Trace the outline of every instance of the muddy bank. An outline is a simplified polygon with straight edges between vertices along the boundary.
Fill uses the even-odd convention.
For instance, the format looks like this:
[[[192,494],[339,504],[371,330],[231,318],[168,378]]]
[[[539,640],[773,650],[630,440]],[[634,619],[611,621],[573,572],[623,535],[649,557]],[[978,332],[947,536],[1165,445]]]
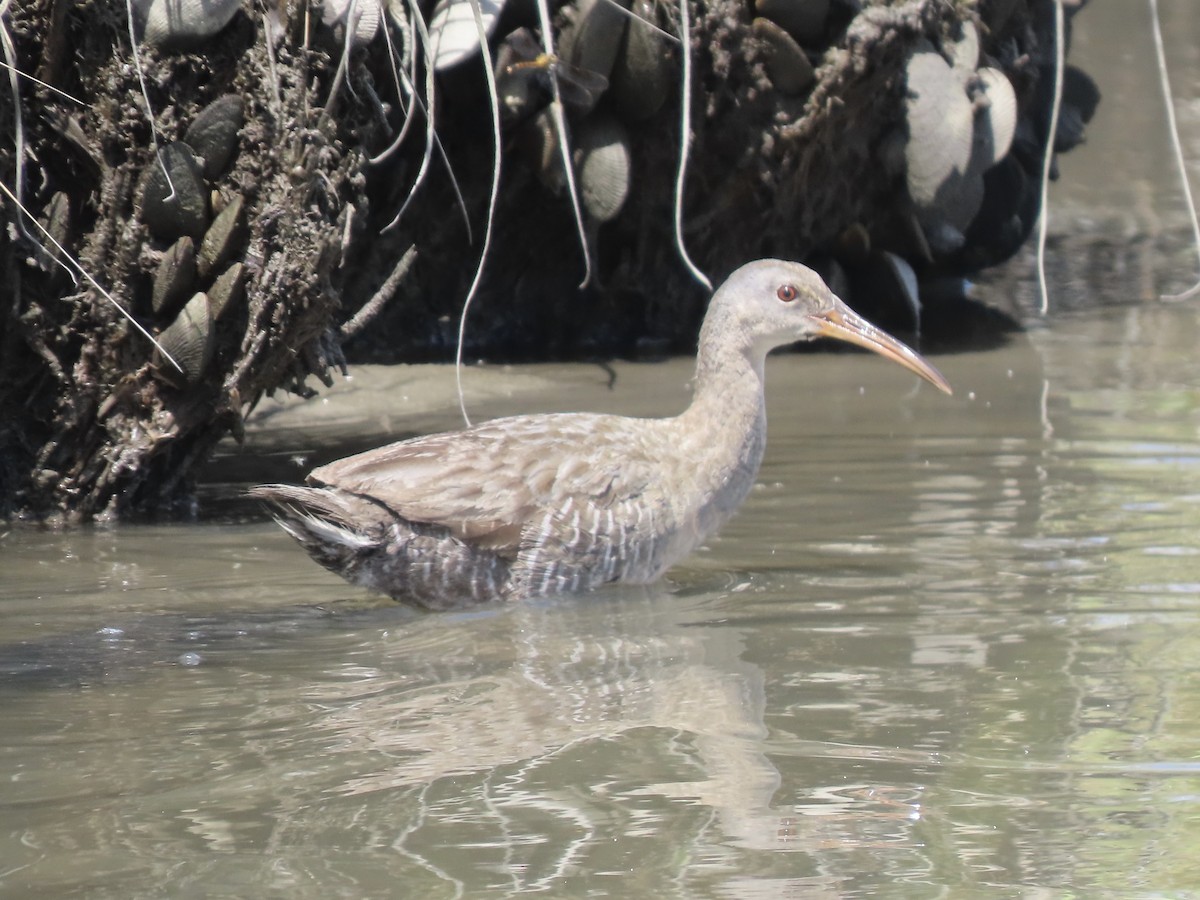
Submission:
[[[0,271],[12,298],[0,315],[0,513],[82,519],[191,508],[193,470],[267,391],[309,389],[341,364],[342,324],[375,300],[345,350],[353,359],[436,360],[452,356],[458,315],[480,255],[495,162],[486,82],[477,55],[430,75],[421,30],[438,12],[415,4],[252,7],[227,0],[211,34],[184,34],[187,2],[154,0],[134,9],[135,61],[125,5],[108,0],[76,5],[42,1],[9,6],[4,19],[18,67],[51,87],[22,79],[0,99],[0,179],[13,189]],[[883,298],[861,310],[902,331],[917,312],[904,290],[905,273],[923,284],[989,267],[1017,250],[1034,220],[1047,127],[1054,10],[1051,0],[911,0],[902,3],[800,2],[800,23],[778,4],[719,0],[690,7],[692,159],[683,196],[682,236],[695,265],[716,282],[745,259],[773,254],[808,260],[850,299]],[[680,133],[682,45],[649,31],[650,63],[639,63],[624,16],[593,22],[590,6],[569,4],[553,11],[562,62],[520,50],[518,28],[540,41],[533,4],[511,0],[493,33],[504,112],[493,244],[467,334],[467,357],[525,359],[689,350],[707,296],[681,263],[672,225]],[[580,90],[564,98],[581,192],[582,236],[576,227],[547,112],[550,67]],[[950,137],[929,137],[948,117],[913,104],[918,76],[928,96],[946,88],[960,121]],[[1077,84],[1058,149],[1077,141],[1092,108]],[[634,3],[633,11],[677,35],[678,7]],[[129,321],[154,334],[180,366],[169,363]],[[589,50],[616,41],[617,52],[598,64]],[[585,245],[591,258],[591,283],[581,291]],[[1011,94],[1011,135],[997,113]],[[374,8],[378,22],[346,19]],[[401,147],[372,164],[403,133]],[[932,151],[950,145],[958,163]]]

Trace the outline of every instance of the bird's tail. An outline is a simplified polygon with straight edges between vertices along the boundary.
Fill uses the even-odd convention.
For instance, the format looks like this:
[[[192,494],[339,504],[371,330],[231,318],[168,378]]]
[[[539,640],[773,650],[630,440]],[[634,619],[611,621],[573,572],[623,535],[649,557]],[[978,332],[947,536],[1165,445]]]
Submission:
[[[361,498],[324,488],[279,484],[266,484],[251,488],[247,494],[266,503],[280,526],[304,547],[312,558],[326,568],[354,582],[359,581],[354,576],[362,559],[379,548],[384,530],[378,517],[379,509]]]
[[[333,488],[270,484],[251,488],[249,495],[268,504],[280,525],[303,546],[315,561],[354,584],[429,609],[459,608],[504,597],[511,562],[495,553],[479,549],[450,534],[445,526],[408,522],[372,498]]]

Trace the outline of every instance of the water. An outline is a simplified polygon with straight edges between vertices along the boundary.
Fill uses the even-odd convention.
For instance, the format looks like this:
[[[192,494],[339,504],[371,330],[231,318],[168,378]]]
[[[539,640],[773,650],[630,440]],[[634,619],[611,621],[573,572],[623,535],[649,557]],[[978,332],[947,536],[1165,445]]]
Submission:
[[[1154,306],[1069,318],[996,350],[939,359],[959,394],[949,400],[867,356],[778,357],[769,362],[772,434],[760,486],[721,539],[658,585],[456,614],[424,615],[364,596],[309,563],[282,532],[260,520],[48,534],[16,529],[0,542],[6,582],[0,667],[3,888],[14,895],[171,896],[439,896],[524,890],[652,896],[867,895],[882,887],[909,897],[1003,886],[1012,892],[1110,889],[1177,896],[1200,884],[1200,565],[1200,474],[1195,309]],[[618,366],[612,392],[599,368],[531,368],[510,374],[510,406],[542,406],[539,383],[563,405],[671,407],[682,394],[687,365]],[[254,445],[268,456],[281,434],[295,445],[285,409]],[[364,371],[354,385],[373,406],[374,380],[400,374]],[[340,425],[314,428],[315,455]],[[429,427],[453,422],[446,409],[429,412]]]
[[[362,370],[329,401],[263,407],[244,453],[230,448],[208,474],[202,523],[48,533],[16,528],[0,536],[0,895],[28,897],[458,896],[540,890],[563,896],[1054,896],[1111,891],[1123,896],[1198,896],[1200,865],[1200,357],[1196,305],[1128,304],[1123,296],[1096,296],[1102,308],[1059,314],[1000,348],[938,357],[958,393],[948,400],[883,361],[855,354],[773,358],[769,364],[771,436],[759,486],[720,539],[657,585],[452,614],[423,615],[362,594],[310,563],[284,534],[235,496],[245,482],[291,477],[344,450],[456,424],[448,369]],[[676,411],[686,396],[687,363],[615,366],[615,385],[600,367],[535,367],[466,375],[476,411],[503,412],[581,408],[655,415]],[[1151,196],[1175,199],[1159,135],[1120,134],[1120,106],[1077,157],[1064,159],[1062,192],[1114,142],[1130,189],[1153,177]],[[1079,20],[1076,49],[1102,54],[1121,29],[1112,4],[1093,4]],[[1167,31],[1178,85],[1200,85],[1185,18]],[[1129,72],[1128,49],[1100,77],[1139,83],[1143,111],[1157,102]],[[1104,220],[1111,212],[1084,188],[1074,201]]]

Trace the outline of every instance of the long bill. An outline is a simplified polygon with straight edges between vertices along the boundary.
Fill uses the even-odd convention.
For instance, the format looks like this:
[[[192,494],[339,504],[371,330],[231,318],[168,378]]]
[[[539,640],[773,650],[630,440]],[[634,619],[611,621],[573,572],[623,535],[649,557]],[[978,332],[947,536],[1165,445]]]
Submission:
[[[944,376],[921,356],[909,347],[864,319],[839,300],[835,300],[835,304],[831,309],[811,316],[819,334],[854,344],[874,352],[903,366],[923,378],[948,395],[952,393],[952,388]]]

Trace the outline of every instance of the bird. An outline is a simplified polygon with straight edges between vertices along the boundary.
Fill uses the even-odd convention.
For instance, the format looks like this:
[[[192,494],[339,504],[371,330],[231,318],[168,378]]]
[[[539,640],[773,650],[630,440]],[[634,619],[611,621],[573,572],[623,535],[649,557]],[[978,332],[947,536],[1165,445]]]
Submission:
[[[417,437],[344,458],[312,470],[305,485],[264,484],[250,490],[318,563],[356,585],[418,607],[439,611],[561,593],[584,592],[610,582],[650,584],[719,530],[743,502],[753,485],[766,445],[765,359],[773,348],[826,336],[858,345],[898,363],[949,395],[952,388],[939,371],[909,347],[869,323],[844,304],[813,270],[797,262],[768,259],[746,263],[731,274],[711,298],[699,335],[692,400],[681,414],[663,419],[586,413],[530,414],[496,419],[459,430]]]

